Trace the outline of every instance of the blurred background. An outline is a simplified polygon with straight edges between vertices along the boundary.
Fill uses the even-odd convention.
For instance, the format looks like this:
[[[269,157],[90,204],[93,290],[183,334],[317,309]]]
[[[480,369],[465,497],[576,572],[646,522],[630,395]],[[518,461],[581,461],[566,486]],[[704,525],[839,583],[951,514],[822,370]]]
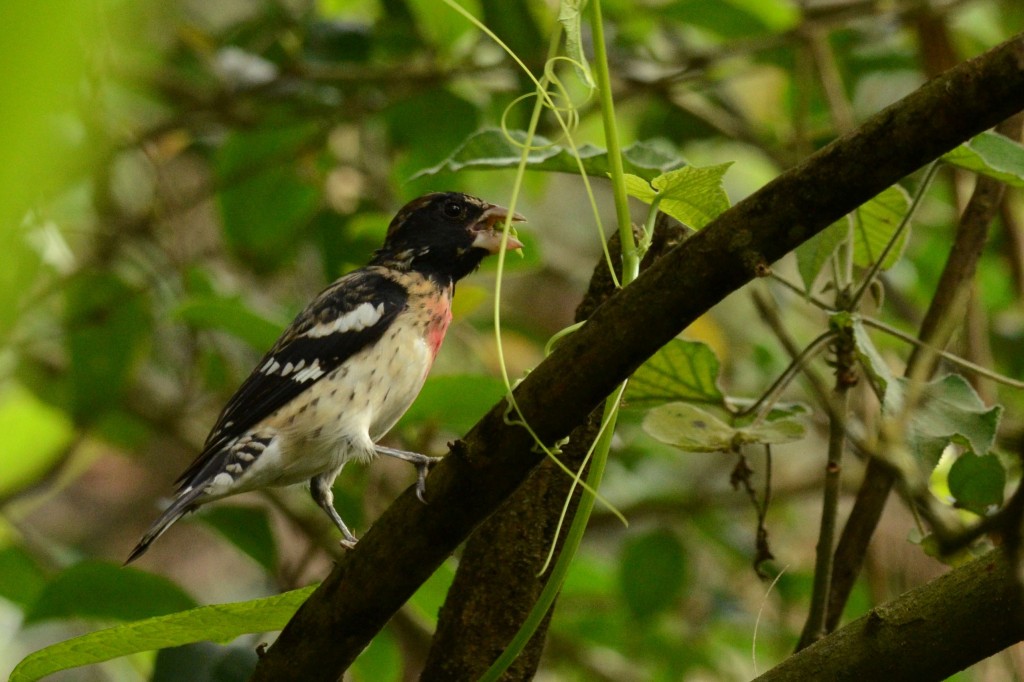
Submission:
[[[101,0],[37,2],[11,0],[0,5],[0,494],[0,673],[43,646],[109,625],[211,603],[251,599],[314,583],[326,574],[338,549],[334,530],[300,488],[233,498],[176,525],[130,570],[119,566],[173,489],[173,480],[193,458],[223,404],[294,314],[327,283],[369,259],[397,207],[428,190],[457,189],[506,205],[511,197],[513,170],[416,173],[443,162],[472,133],[486,127],[526,128],[530,104],[509,105],[533,87],[505,53],[463,17],[436,0]],[[804,440],[775,448],[767,519],[772,585],[755,572],[757,512],[746,492],[731,485],[735,455],[681,453],[644,434],[639,411],[625,411],[602,492],[630,519],[628,530],[600,505],[558,606],[538,680],[737,680],[763,672],[791,652],[806,616],[820,511],[826,434],[819,410],[811,408]],[[1024,30],[1020,0],[722,0],[604,0],[619,127],[625,143],[650,141],[698,165],[734,162],[724,181],[733,203],[934,75]],[[517,209],[530,221],[519,229],[526,257],[508,259],[501,295],[503,357],[513,381],[542,359],[545,340],[569,323],[601,254],[601,238],[579,177],[528,172]],[[404,448],[438,455],[504,395],[493,329],[495,266],[491,262],[459,286],[454,325],[422,397],[387,439]],[[786,367],[790,357],[751,303],[751,288],[776,301],[785,329],[804,345],[825,329],[823,313],[776,283],[762,281],[734,295],[684,334],[711,346],[721,363],[720,387],[729,395],[757,398]],[[954,342],[954,351],[1009,376],[1023,376],[1024,194],[1008,192],[978,272],[967,328]],[[934,288],[973,178],[943,170],[922,206],[902,258],[886,275],[886,296],[871,313],[913,334]],[[847,612],[850,618],[947,570],[911,539],[919,528],[902,500],[891,500]],[[125,658],[54,676],[66,680],[244,679],[262,636]],[[452,558],[375,641],[350,673],[353,680],[413,680],[458,559]],[[503,39],[535,74],[541,73],[558,9],[553,1],[461,0],[460,4]],[[359,535],[413,479],[411,467],[381,461],[347,468],[336,484],[336,506]],[[978,380],[981,398],[1004,405],[1001,435],[1011,440],[1022,429],[1022,395]],[[603,146],[599,109],[564,71],[581,116],[575,139]],[[1013,648],[956,678],[1000,681],[1022,673],[1021,650]],[[902,366],[910,347],[883,336],[876,341],[893,368]],[[844,473],[843,519],[863,467],[850,455]],[[609,235],[615,219],[606,181],[596,179],[597,202]],[[747,457],[759,495],[765,483],[764,452],[753,448]],[[863,385],[854,392],[855,409],[869,423],[876,408]],[[783,277],[800,280],[788,259],[775,267]],[[798,382],[786,398],[814,403]],[[558,127],[545,117],[540,132],[557,141]]]

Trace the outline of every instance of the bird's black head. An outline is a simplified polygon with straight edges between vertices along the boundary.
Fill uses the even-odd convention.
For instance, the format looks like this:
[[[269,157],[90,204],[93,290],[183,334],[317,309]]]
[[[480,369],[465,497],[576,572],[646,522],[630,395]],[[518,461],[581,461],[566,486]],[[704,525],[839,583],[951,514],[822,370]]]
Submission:
[[[461,193],[447,192],[427,194],[410,202],[400,210],[389,226],[384,245],[374,256],[372,264],[384,264],[456,281],[473,271],[487,255],[496,253],[501,246],[501,225],[509,214],[507,209]],[[513,250],[521,248],[522,244],[511,235],[507,238],[506,249]],[[523,221],[522,215],[514,214],[513,221]]]

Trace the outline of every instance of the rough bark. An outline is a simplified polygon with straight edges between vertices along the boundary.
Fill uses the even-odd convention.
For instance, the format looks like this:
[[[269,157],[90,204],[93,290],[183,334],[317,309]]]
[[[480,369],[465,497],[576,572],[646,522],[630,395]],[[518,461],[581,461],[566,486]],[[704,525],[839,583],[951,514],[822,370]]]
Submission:
[[[540,438],[551,443],[567,436],[621,381],[695,319],[751,279],[766,272],[770,264],[871,197],[962,142],[1024,108],[1024,37],[1018,36],[979,57],[959,65],[871,118],[859,129],[835,141],[726,212],[698,234],[664,256],[633,283],[604,303],[581,329],[569,337],[516,388],[515,396],[527,420]],[[411,489],[398,498],[298,611],[260,661],[253,680],[336,680],[397,610],[455,548],[520,485],[544,456],[530,450],[531,438],[522,427],[506,424],[504,401],[490,410],[432,473],[428,482],[428,505],[421,504]]]
[[[959,671],[1024,639],[1024,610],[1022,606],[1020,585],[1015,570],[998,549],[923,586],[906,593],[799,652],[758,678],[756,682],[778,682],[796,680],[864,681],[913,680],[920,682],[944,680]]]

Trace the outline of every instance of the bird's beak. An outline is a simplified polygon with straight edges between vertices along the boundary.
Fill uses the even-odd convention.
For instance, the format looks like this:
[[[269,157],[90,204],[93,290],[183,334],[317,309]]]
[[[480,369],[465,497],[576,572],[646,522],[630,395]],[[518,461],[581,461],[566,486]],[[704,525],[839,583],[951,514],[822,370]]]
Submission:
[[[471,247],[486,249],[491,255],[497,253],[500,249],[503,237],[501,226],[510,216],[508,209],[497,205],[490,205],[473,225],[471,229],[475,236]],[[523,248],[523,244],[511,234],[507,235],[505,244],[507,250],[518,250]],[[524,216],[514,212],[511,216],[511,222],[520,222],[525,221]]]

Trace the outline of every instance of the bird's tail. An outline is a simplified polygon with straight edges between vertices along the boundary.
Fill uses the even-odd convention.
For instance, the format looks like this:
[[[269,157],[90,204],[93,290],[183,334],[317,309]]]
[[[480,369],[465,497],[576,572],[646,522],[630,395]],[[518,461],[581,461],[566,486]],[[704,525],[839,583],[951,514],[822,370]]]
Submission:
[[[123,565],[128,565],[146,552],[151,544],[158,538],[174,523],[184,515],[194,510],[197,505],[195,501],[201,492],[202,488],[192,488],[180,494],[150,527],[126,559]]]

